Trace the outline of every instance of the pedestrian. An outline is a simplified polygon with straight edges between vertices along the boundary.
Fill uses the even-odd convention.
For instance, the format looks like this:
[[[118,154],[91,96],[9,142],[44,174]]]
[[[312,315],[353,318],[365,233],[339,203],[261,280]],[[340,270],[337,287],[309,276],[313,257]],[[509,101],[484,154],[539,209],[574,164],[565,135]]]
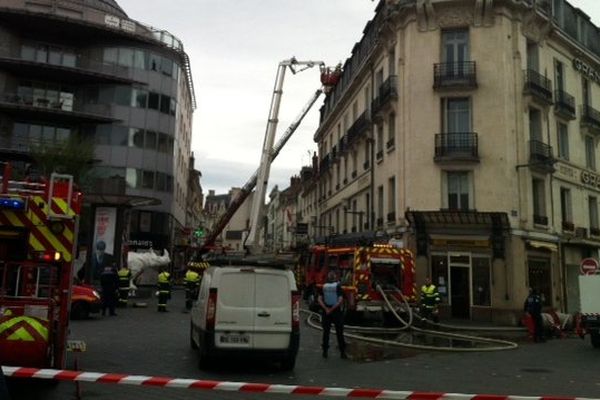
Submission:
[[[323,286],[322,291],[319,295],[318,302],[322,309],[322,327],[323,331],[322,340],[322,354],[323,358],[328,358],[329,340],[331,325],[333,323],[335,327],[338,345],[342,359],[348,358],[345,351],[346,347],[343,330],[344,324],[344,315],[342,307],[343,303],[343,291],[340,283],[337,279],[336,272],[330,271],[327,276],[327,282]]]
[[[436,323],[440,322],[439,321],[439,308],[438,306],[441,301],[439,293],[436,286],[432,282],[430,277],[426,277],[425,283],[421,288],[421,303],[422,311],[421,316],[427,320],[431,320]]]
[[[119,285],[119,307],[127,307],[129,294],[130,282],[132,276],[131,272],[128,267],[124,264],[118,271]]]
[[[119,284],[119,280],[116,269],[116,265],[112,264],[104,267],[100,276],[100,280],[102,291],[102,315],[105,316],[108,308],[110,316],[116,316],[115,309],[117,300]]]
[[[194,263],[190,263],[186,273],[184,279],[186,290],[186,299],[185,306],[187,311],[191,310],[193,302],[198,297],[199,289],[201,278],[200,274],[196,270],[197,268]]]
[[[158,275],[158,306],[157,308],[159,312],[166,312],[167,310],[166,306],[169,299],[171,295],[171,290],[170,273],[163,269]]]
[[[544,342],[543,326],[542,313],[542,298],[536,288],[530,288],[529,294],[524,303],[524,311],[526,315],[530,316],[533,322],[533,338],[535,342]]]

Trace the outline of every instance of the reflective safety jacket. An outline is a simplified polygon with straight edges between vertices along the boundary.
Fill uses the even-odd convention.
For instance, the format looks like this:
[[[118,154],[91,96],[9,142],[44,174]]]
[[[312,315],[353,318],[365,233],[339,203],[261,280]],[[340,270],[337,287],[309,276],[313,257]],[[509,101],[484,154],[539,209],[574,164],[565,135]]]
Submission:
[[[197,285],[199,284],[201,280],[200,276],[197,272],[192,270],[188,270],[185,275],[184,280],[186,284],[192,286]]]
[[[435,285],[432,284],[428,285],[423,285],[421,289],[421,304],[426,308],[433,308],[437,306],[441,301],[440,296]]]
[[[128,288],[130,284],[131,274],[132,276],[131,271],[127,268],[122,268],[118,270],[119,283],[119,287],[122,288]]]
[[[170,273],[164,271],[158,274],[158,286],[160,291],[170,291]]]

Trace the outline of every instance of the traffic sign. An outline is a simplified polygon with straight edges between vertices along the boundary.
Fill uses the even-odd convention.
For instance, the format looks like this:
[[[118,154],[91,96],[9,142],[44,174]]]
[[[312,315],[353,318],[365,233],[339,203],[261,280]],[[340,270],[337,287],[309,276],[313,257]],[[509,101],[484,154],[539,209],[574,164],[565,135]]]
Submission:
[[[599,269],[599,264],[597,260],[593,258],[585,258],[581,260],[580,267],[580,271],[582,275],[592,275],[597,273]]]

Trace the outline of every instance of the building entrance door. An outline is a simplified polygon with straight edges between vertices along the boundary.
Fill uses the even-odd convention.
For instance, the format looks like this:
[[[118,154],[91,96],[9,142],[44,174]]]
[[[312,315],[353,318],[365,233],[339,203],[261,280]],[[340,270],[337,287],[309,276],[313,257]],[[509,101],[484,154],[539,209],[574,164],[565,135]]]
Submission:
[[[470,318],[470,296],[469,273],[469,267],[450,266],[451,286],[451,305],[452,317],[459,318],[463,318],[467,319]]]

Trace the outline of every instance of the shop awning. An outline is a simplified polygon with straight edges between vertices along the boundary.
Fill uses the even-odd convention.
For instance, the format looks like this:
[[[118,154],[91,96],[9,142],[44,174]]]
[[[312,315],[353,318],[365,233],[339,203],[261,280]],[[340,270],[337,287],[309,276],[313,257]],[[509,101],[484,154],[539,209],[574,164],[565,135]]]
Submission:
[[[541,249],[556,252],[558,251],[558,245],[555,243],[533,240],[528,240],[527,243],[530,246],[537,249]]]

